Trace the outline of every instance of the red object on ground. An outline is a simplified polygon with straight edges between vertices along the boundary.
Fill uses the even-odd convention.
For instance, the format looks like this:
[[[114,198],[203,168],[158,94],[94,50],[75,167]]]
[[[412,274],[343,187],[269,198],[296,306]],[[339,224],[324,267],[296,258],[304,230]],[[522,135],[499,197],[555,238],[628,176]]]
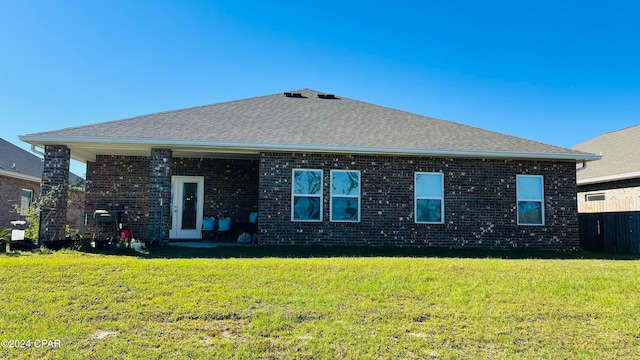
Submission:
[[[120,231],[120,237],[123,239],[127,240],[131,240],[132,236],[131,235],[131,231],[126,229],[124,229]]]

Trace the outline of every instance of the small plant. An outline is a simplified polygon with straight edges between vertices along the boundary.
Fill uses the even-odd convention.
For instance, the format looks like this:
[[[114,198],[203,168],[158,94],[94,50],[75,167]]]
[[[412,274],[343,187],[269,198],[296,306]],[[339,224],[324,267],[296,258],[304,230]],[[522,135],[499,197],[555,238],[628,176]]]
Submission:
[[[14,209],[16,213],[24,215],[26,221],[25,238],[31,239],[35,244],[39,239],[39,235],[40,221],[45,228],[52,219],[54,212],[50,211],[45,212],[44,216],[40,217],[42,209],[55,209],[58,203],[64,196],[63,189],[65,188],[61,185],[59,185],[52,188],[52,189],[48,194],[37,201],[32,203],[29,207],[23,208],[18,204],[14,204]],[[65,228],[65,236],[68,231],[68,224]],[[44,240],[54,240],[52,239],[41,239]]]
[[[0,240],[4,240],[5,242],[5,249],[6,253],[9,253],[11,251],[10,248],[9,229],[4,227],[2,228],[0,228]]]

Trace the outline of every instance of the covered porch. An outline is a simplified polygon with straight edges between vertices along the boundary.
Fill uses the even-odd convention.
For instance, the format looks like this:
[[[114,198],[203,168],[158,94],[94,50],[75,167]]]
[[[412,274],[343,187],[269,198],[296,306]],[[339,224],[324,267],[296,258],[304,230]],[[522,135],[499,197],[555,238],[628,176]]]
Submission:
[[[116,234],[122,228],[128,229],[133,237],[140,241],[162,243],[199,242],[212,244],[227,243],[236,243],[239,233],[250,232],[253,236],[257,231],[258,195],[259,181],[259,154],[239,154],[219,152],[214,149],[145,148],[141,147],[125,149],[91,149],[69,146],[45,145],[45,163],[54,161],[43,174],[43,191],[56,185],[52,180],[59,182],[62,177],[52,175],[66,168],[68,172],[70,158],[85,162],[87,166],[85,203],[86,217],[91,217],[96,210],[104,210],[118,214]],[[63,239],[60,229],[64,229],[63,218],[50,217],[52,221],[42,230],[47,239]],[[109,236],[97,229],[98,224],[88,222],[83,237]],[[228,229],[220,228],[220,219],[232,221]],[[63,211],[64,202],[59,202],[56,212]]]

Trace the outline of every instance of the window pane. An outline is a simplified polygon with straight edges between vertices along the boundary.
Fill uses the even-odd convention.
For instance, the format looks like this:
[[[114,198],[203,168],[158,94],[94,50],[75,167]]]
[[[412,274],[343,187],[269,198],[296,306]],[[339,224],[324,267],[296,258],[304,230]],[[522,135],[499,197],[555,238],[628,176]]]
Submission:
[[[586,201],[601,201],[605,200],[605,194],[590,194],[586,195]]]
[[[22,189],[21,191],[20,206],[20,215],[26,215],[26,210],[31,206],[32,200],[32,191],[27,189]]]
[[[416,176],[416,197],[442,197],[442,187],[443,187],[441,174],[425,174],[418,173]]]
[[[542,202],[524,201],[518,201],[518,220],[520,224],[542,224]]]
[[[416,202],[416,222],[430,222],[437,223],[442,222],[442,215],[441,200],[433,199],[417,199]]]
[[[517,195],[519,199],[538,199],[542,200],[543,196],[543,192],[542,177],[534,176],[519,176],[517,179]]]
[[[322,171],[306,170],[294,170],[294,194],[303,194],[318,195],[321,193],[322,185]]]
[[[294,196],[294,220],[320,220],[321,209],[320,198],[318,197]]]
[[[358,203],[359,199],[356,197],[335,197],[332,199],[332,203],[331,216],[333,221],[359,221],[358,216]]]
[[[332,195],[359,195],[360,191],[360,186],[359,173],[355,171],[331,171],[331,183],[332,187],[331,192]]]
[[[197,196],[198,190],[198,183],[184,183],[183,186],[182,211],[182,229],[196,229],[197,218],[198,202]]]

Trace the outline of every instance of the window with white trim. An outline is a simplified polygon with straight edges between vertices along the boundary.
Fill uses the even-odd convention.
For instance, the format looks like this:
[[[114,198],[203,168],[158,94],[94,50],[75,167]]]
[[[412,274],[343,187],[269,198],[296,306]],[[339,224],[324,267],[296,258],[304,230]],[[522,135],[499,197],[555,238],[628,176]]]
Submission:
[[[415,210],[415,223],[430,223],[439,224],[444,223],[444,182],[442,173],[416,172],[415,175],[414,204]]]
[[[544,180],[543,176],[535,175],[517,175],[517,217],[518,225],[544,225]]]
[[[27,189],[21,189],[20,198],[20,216],[21,214],[23,216],[27,214],[26,211],[31,205],[33,201],[33,190]]]
[[[360,182],[360,171],[354,170],[331,170],[331,181],[330,204],[331,213],[330,214],[330,220],[334,222],[360,222],[360,195],[361,191]]]
[[[322,221],[322,207],[323,171],[312,169],[293,169],[292,174],[292,206],[291,215],[292,221],[318,222]]]

